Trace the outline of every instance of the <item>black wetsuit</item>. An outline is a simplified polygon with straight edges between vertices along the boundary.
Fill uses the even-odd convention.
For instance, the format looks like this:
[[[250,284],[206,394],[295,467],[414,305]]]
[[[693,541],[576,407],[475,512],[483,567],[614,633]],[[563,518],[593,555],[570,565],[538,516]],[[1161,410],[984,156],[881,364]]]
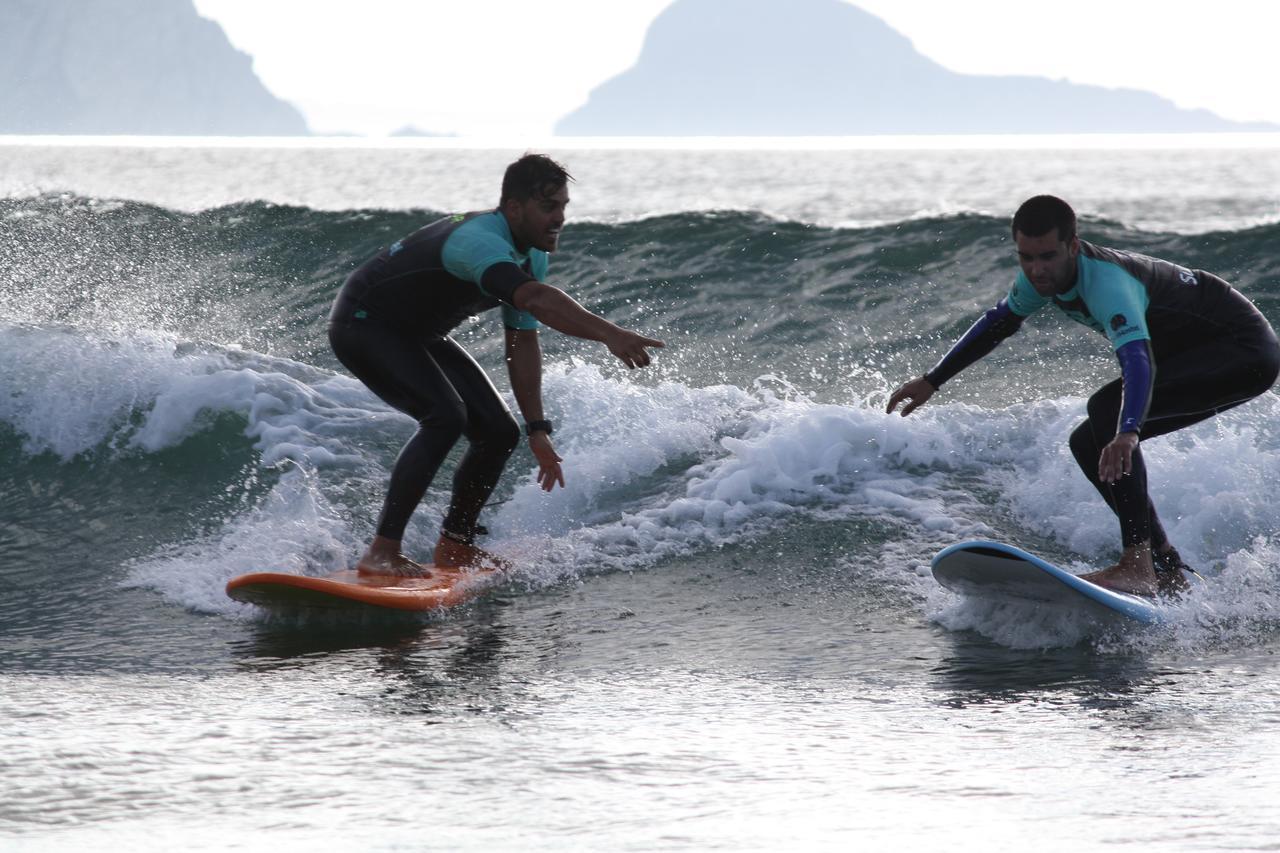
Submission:
[[[340,290],[330,314],[329,339],[340,362],[384,401],[418,421],[418,429],[397,457],[377,529],[379,535],[399,542],[410,518],[451,448],[465,434],[470,444],[454,476],[452,501],[442,529],[451,537],[469,543],[476,532],[476,521],[521,436],[517,422],[483,370],[448,334],[468,316],[502,305],[505,326],[516,329],[537,329],[537,320],[513,307],[516,288],[545,275],[547,254],[535,249],[520,253],[500,212],[456,215],[430,224],[378,254],[352,273]]]
[[[1097,391],[1087,403],[1088,419],[1073,431],[1069,443],[1079,467],[1117,515],[1126,548],[1149,540],[1157,551],[1169,542],[1148,494],[1146,467],[1139,447],[1133,453],[1131,474],[1110,485],[1101,481],[1098,471],[1102,449],[1121,431],[1135,432],[1141,441],[1187,427],[1267,392],[1280,374],[1280,343],[1267,321],[1250,301],[1217,276],[1137,254],[1097,246],[1081,241],[1076,282],[1070,290],[1051,298],[1038,295],[1021,272],[1008,296],[982,317],[925,378],[936,388],[1017,331],[1026,317],[1050,302],[1073,319],[1109,337],[1122,366],[1122,376]]]

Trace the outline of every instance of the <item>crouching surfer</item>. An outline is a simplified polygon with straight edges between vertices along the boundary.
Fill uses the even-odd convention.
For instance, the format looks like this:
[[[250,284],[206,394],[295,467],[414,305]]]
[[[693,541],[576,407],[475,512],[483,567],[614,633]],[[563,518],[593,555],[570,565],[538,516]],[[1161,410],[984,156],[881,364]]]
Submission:
[[[650,364],[650,350],[664,343],[620,327],[586,310],[563,291],[546,283],[548,254],[557,248],[569,198],[569,172],[545,155],[527,154],[506,168],[497,209],[451,216],[431,223],[388,247],[353,272],[338,293],[329,318],[329,340],[340,362],[386,403],[416,419],[418,428],[396,459],[374,537],[357,564],[363,574],[426,576],[431,570],[403,554],[401,542],[409,520],[451,448],[464,435],[469,444],[454,476],[451,500],[433,556],[436,566],[492,565],[495,559],[475,546],[479,517],[520,437],[520,428],[483,369],[449,334],[468,317],[501,306],[505,333],[505,359],[514,396],[526,423],[524,430],[538,465],[538,483],[547,491],[565,482],[541,395],[542,359],[537,330],[542,324],[574,337],[601,342],[630,369]]]
[[[1097,246],[1078,239],[1074,210],[1059,198],[1045,195],[1026,200],[1013,217],[1012,231],[1021,270],[1008,295],[979,319],[937,365],[921,377],[905,383],[890,396],[887,412],[905,402],[904,417],[926,402],[945,382],[984,356],[1020,328],[1023,320],[1050,302],[1072,319],[1106,335],[1119,361],[1121,376],[1098,390],[1087,402],[1087,419],[1072,432],[1069,445],[1080,468],[1120,520],[1123,551],[1118,564],[1083,577],[1115,591],[1140,594],[1177,593],[1186,587],[1186,565],[1169,541],[1150,498],[1140,442],[1184,428],[1259,396],[1272,386],[1280,372],[1280,344],[1270,324],[1249,300],[1215,275],[1135,253]]]

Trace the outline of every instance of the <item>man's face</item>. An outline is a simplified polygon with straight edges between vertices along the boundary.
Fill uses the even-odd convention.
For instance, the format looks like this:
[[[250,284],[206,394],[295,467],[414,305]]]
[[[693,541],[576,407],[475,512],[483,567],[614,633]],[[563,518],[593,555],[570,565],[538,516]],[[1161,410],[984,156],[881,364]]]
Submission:
[[[1044,235],[1031,237],[1019,231],[1015,240],[1020,266],[1039,295],[1049,297],[1067,292],[1074,285],[1076,277],[1076,260],[1079,249],[1079,238],[1073,237],[1070,242],[1061,241],[1058,229],[1054,228]]]
[[[508,199],[503,205],[502,209],[511,228],[517,247],[524,251],[531,247],[548,252],[555,252],[565,219],[565,212],[569,199],[567,185],[550,195],[532,197],[524,200]]]

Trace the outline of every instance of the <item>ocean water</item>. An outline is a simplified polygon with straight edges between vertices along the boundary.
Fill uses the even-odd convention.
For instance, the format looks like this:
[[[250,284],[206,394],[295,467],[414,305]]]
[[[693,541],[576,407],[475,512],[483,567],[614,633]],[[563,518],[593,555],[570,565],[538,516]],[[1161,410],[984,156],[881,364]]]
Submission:
[[[542,494],[528,450],[519,449],[486,516],[490,547],[518,565],[509,582],[473,605],[430,616],[273,617],[224,597],[227,579],[260,568],[319,574],[350,565],[371,533],[389,467],[413,427],[339,368],[323,336],[326,309],[345,273],[381,247],[441,213],[492,206],[501,169],[521,150],[413,140],[392,144],[210,140],[0,140],[0,826],[3,849],[685,850],[868,849],[1275,849],[1280,833],[1280,591],[1280,401],[1272,393],[1210,422],[1146,445],[1154,494],[1175,545],[1210,579],[1154,630],[1099,626],[1023,606],[975,606],[935,586],[927,567],[936,550],[965,537],[1009,540],[1080,571],[1116,556],[1118,526],[1076,468],[1065,442],[1090,393],[1118,372],[1101,339],[1045,313],[908,419],[882,414],[889,390],[932,364],[1014,275],[1007,216],[1026,195],[1053,191],[1077,203],[1086,238],[1219,272],[1280,322],[1280,138],[851,140],[771,144],[554,142],[544,146],[576,174],[570,220],[550,277],[594,311],[668,341],[652,369],[627,372],[598,347],[544,332],[546,398],[568,487]],[[427,555],[446,501],[451,459],[408,530],[407,550]],[[507,393],[496,317],[483,317],[457,333]]]

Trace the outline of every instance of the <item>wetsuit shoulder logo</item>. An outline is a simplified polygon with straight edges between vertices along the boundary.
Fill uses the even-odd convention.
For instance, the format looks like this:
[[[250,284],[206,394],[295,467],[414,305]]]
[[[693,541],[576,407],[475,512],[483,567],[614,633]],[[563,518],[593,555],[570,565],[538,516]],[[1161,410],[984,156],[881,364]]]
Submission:
[[[1128,324],[1128,322],[1126,317],[1122,314],[1115,314],[1110,320],[1110,326],[1113,331],[1118,331]]]
[[[403,249],[403,241],[397,241],[389,247],[388,252],[389,256],[393,256],[399,252]]]
[[[458,223],[464,221],[466,218],[466,214],[455,214],[451,216],[451,222]]]
[[[1180,280],[1183,284],[1192,285],[1198,285],[1198,280],[1194,272],[1186,268],[1179,267],[1178,270]]]

